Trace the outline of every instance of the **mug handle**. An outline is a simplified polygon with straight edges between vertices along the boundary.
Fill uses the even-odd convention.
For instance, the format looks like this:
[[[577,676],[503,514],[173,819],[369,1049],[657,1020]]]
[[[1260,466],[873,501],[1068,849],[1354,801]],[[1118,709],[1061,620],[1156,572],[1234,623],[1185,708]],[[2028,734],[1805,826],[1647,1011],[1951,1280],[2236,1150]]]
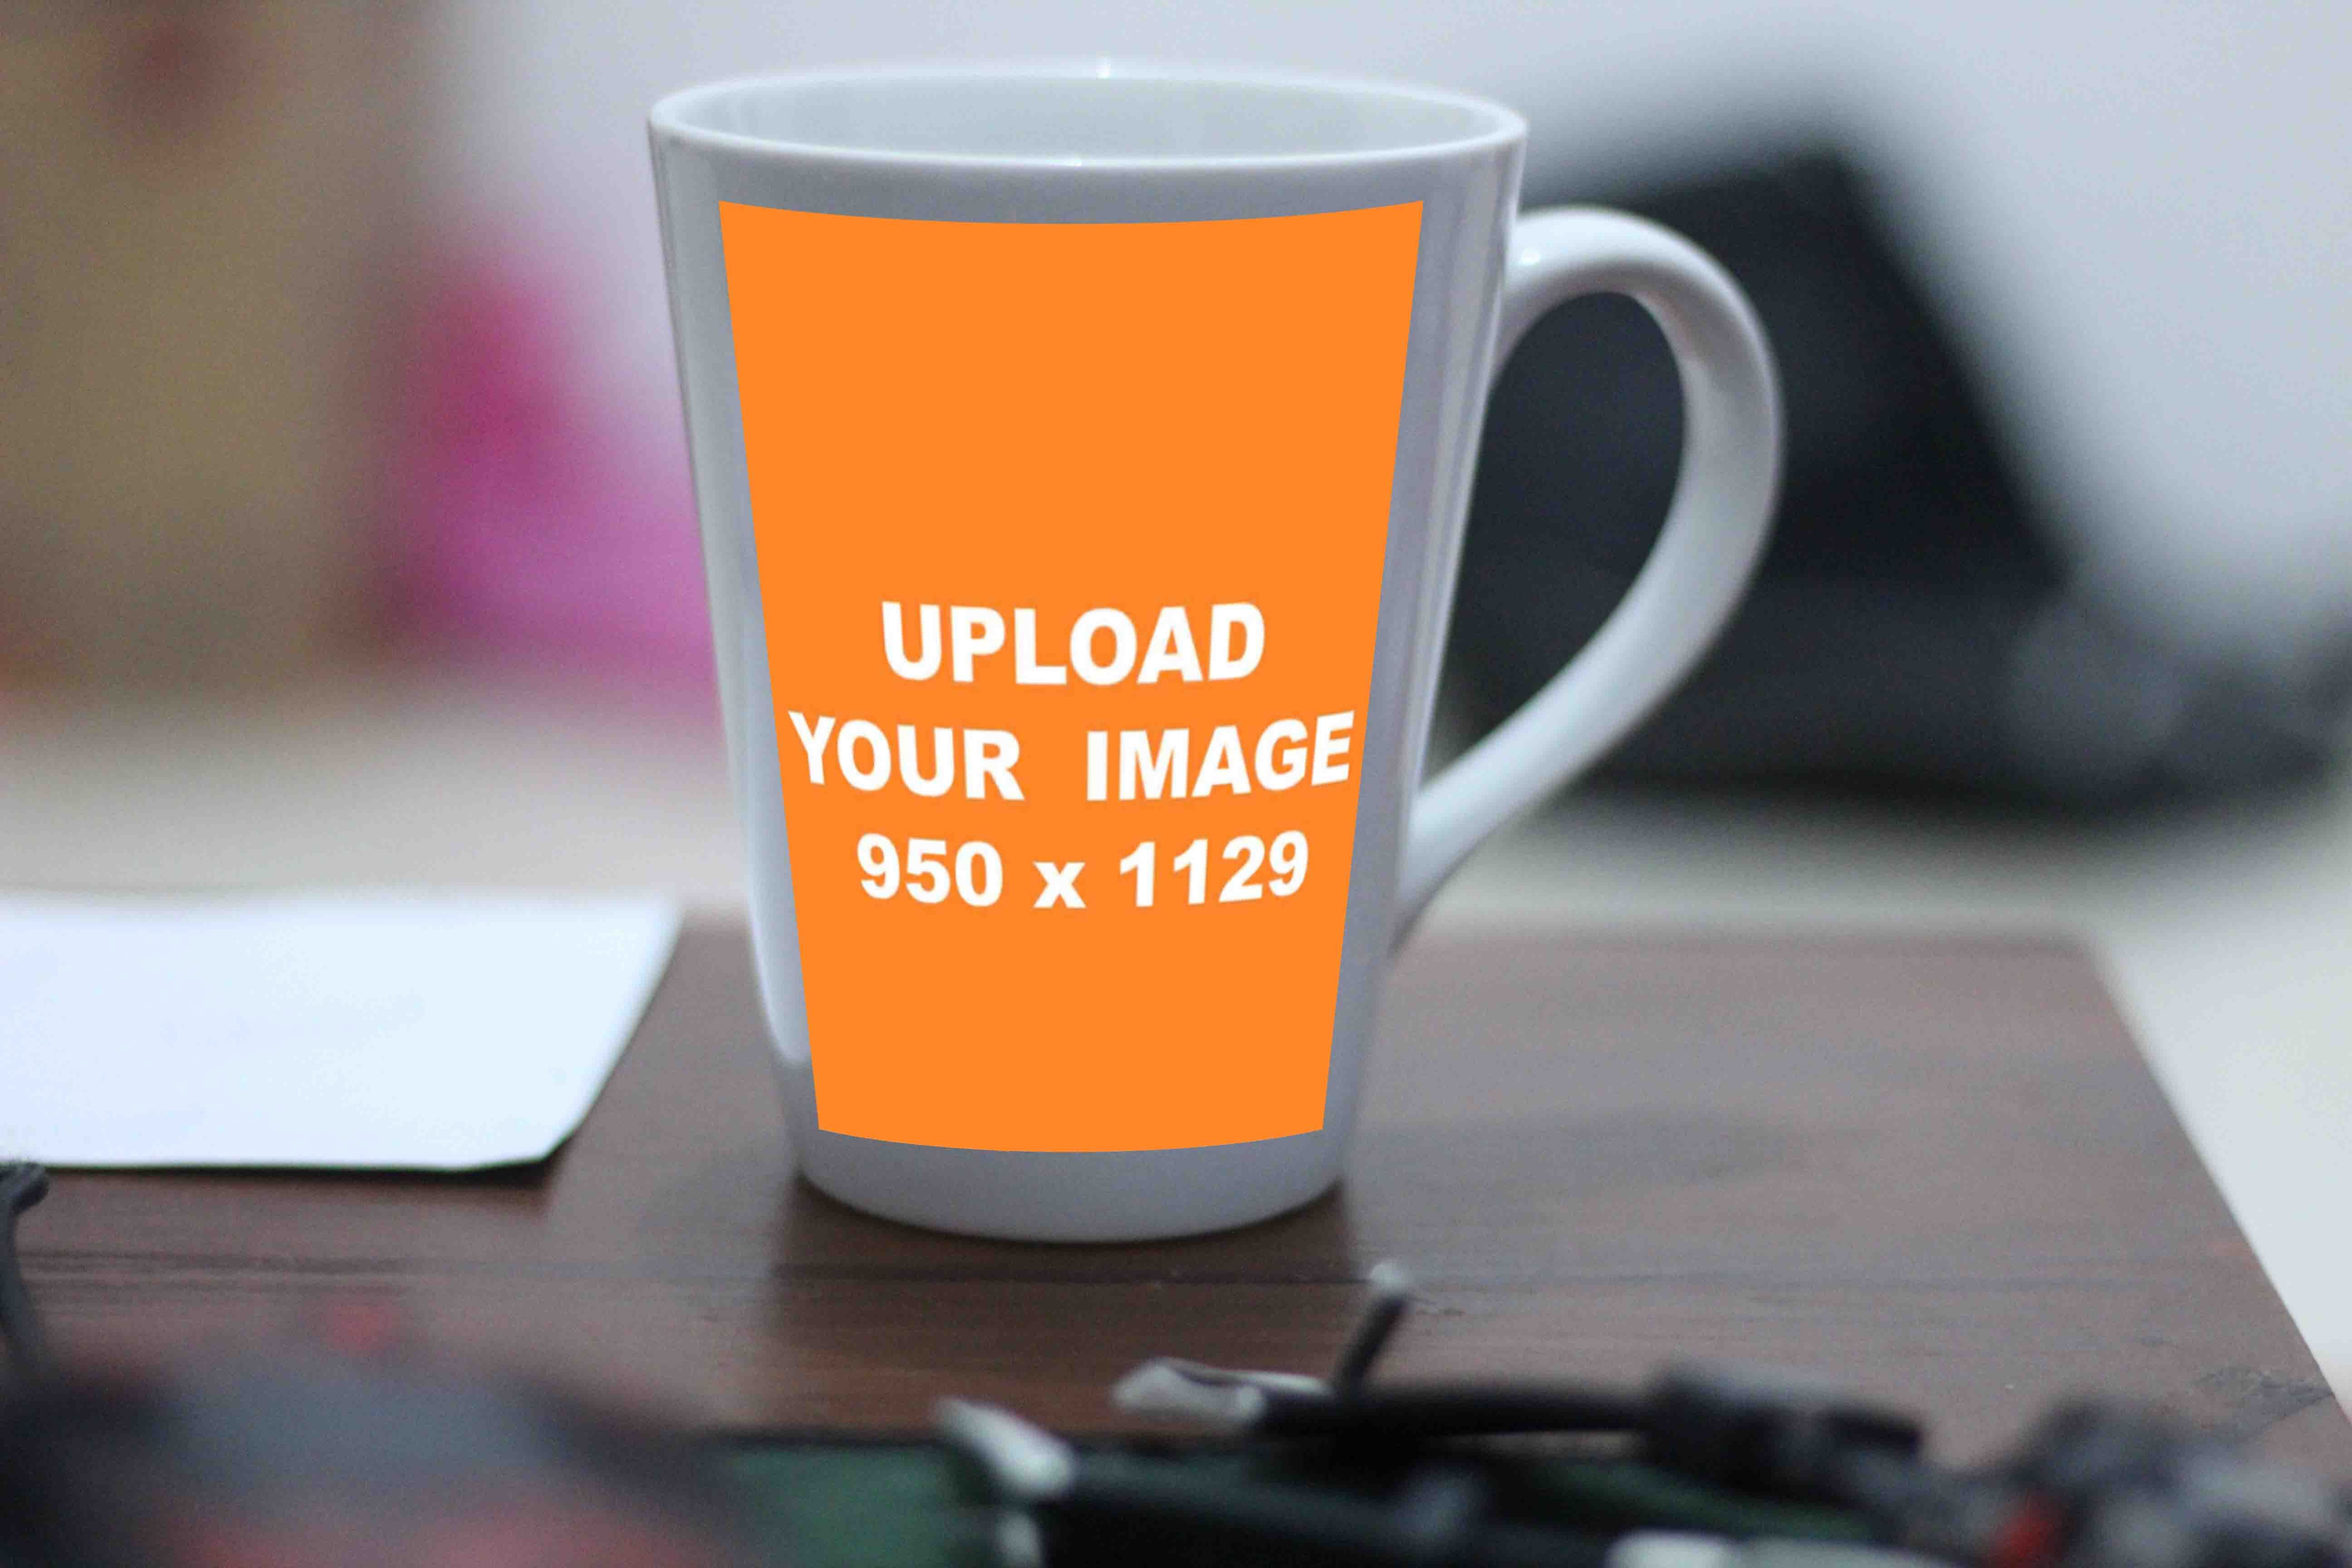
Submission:
[[[1675,357],[1685,401],[1685,435],[1675,496],[1661,533],[1632,587],[1591,641],[1523,707],[1421,790],[1412,807],[1401,875],[1395,936],[1401,941],[1445,879],[1486,837],[1583,772],[1662,701],[1708,647],[1741,596],[1764,546],[1780,477],[1781,423],[1780,395],[1770,351],[1752,309],[1725,270],[1685,238],[1650,222],[1611,210],[1570,207],[1523,216],[1510,233],[1494,363],[1496,372],[1529,327],[1555,306],[1588,293],[1626,293],[1644,307],[1661,327]]]

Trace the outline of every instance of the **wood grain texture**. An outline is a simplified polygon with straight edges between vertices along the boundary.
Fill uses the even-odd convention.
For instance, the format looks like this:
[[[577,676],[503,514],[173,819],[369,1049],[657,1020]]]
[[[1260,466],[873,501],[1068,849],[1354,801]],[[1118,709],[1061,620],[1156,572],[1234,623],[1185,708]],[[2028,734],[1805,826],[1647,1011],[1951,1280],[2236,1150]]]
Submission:
[[[2005,1438],[2057,1395],[2084,1388],[2149,1397],[2254,1434],[2279,1454],[2352,1473],[2352,1433],[2145,1068],[2087,960],[2065,942],[1978,938],[1517,935],[1423,942],[1394,976],[1359,1151],[1342,1189],[1299,1213],[1237,1233],[1169,1245],[1074,1247],[980,1243],[870,1221],[795,1183],[740,928],[690,930],[633,1045],[580,1134],[547,1166],[478,1178],[68,1173],[24,1228],[32,1284],[68,1351],[149,1355],[299,1328],[322,1302],[356,1297],[396,1301],[427,1344],[623,1388],[702,1424],[915,1427],[941,1394],[988,1396],[1069,1428],[1109,1427],[1107,1383],[1147,1354],[1318,1370],[1337,1349],[1373,1260],[1395,1256],[1422,1277],[1427,1298],[1385,1365],[1400,1374],[1538,1373],[1634,1378],[1672,1356],[1725,1356],[1809,1366],[1929,1414],[1945,1449],[1968,1455]]]

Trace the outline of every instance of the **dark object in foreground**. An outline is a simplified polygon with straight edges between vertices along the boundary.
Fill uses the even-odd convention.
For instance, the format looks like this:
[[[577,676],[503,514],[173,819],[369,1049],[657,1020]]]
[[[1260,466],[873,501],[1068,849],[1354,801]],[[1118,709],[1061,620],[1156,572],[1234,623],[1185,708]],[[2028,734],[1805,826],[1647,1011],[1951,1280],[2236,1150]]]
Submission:
[[[1154,1360],[1118,1383],[1112,1399],[1133,1417],[1174,1417],[1215,1432],[1207,1444],[1071,1446],[1003,1411],[951,1400],[940,1406],[948,1447],[812,1437],[700,1442],[514,1381],[458,1375],[384,1352],[386,1317],[362,1308],[341,1320],[341,1354],[318,1349],[194,1363],[148,1375],[63,1373],[36,1358],[0,1414],[0,1562],[15,1568],[306,1568],[310,1566],[721,1568],[728,1564],[1074,1564],[1455,1565],[1468,1568],[2352,1568],[2352,1496],[2247,1458],[2235,1445],[2125,1406],[2064,1406],[2001,1464],[1970,1471],[1929,1463],[1918,1422],[1796,1376],[1706,1365],[1673,1367],[1642,1390],[1580,1384],[1393,1384],[1370,1377],[1411,1301],[1411,1280],[1388,1264],[1371,1273],[1372,1298],[1328,1379]],[[33,1303],[17,1289],[5,1326],[13,1350],[37,1342]],[[38,1201],[39,1171],[14,1167],[4,1190]]]
[[[721,1568],[744,1562],[719,1472],[687,1440],[527,1384],[411,1363],[360,1362],[305,1349],[279,1350],[136,1375],[44,1380],[0,1416],[0,1563],[58,1568],[506,1568],[560,1563],[578,1568]]]
[[[2250,1458],[2235,1444],[2139,1407],[2088,1401],[2061,1406],[2000,1462],[1966,1470],[1930,1462],[1918,1422],[1789,1373],[1708,1365],[1671,1367],[1644,1388],[1385,1385],[1364,1379],[1410,1286],[1394,1271],[1374,1273],[1373,1334],[1359,1334],[1331,1382],[1161,1359],[1136,1369],[1113,1393],[1129,1413],[1173,1417],[1244,1437],[1239,1461],[1221,1475],[1181,1461],[1076,1449],[1000,1410],[948,1401],[940,1423],[1004,1512],[998,1532],[1003,1559],[1150,1565],[1233,1560],[1271,1564],[1450,1564],[1483,1568],[2352,1568],[2352,1494]],[[1619,1451],[1529,1448],[1528,1440],[1622,1446]]]
[[[14,1221],[47,1190],[40,1167],[0,1167],[0,1326],[17,1370],[16,1385],[0,1410],[0,1563],[8,1568],[728,1568],[751,1561],[724,1476],[706,1447],[663,1427],[518,1379],[476,1375],[415,1358],[398,1348],[389,1314],[357,1305],[325,1324],[320,1342],[220,1356],[163,1368],[92,1371],[54,1364],[16,1260]]]
[[[1837,154],[1811,150],[1664,186],[1612,192],[1529,192],[1529,203],[1601,199],[1678,228],[1721,260],[1752,299],[1780,360],[1787,425],[1784,482],[1773,540],[1749,598],[1694,678],[1610,761],[1618,775],[1684,781],[1879,782],[2092,805],[2242,785],[2314,771],[2342,748],[2352,704],[2352,627],[2340,628],[2336,659],[2310,659],[2307,674],[2221,667],[2179,649],[2174,629],[2077,593],[2020,464],[2003,447],[1966,357],[1912,278],[1864,181]],[[1477,729],[1497,722],[1564,663],[1624,594],[1664,517],[1681,439],[1680,394],[1658,331],[1630,300],[1602,297],[1566,305],[1532,329],[1499,377],[1485,428],[1448,658],[1448,689]]]

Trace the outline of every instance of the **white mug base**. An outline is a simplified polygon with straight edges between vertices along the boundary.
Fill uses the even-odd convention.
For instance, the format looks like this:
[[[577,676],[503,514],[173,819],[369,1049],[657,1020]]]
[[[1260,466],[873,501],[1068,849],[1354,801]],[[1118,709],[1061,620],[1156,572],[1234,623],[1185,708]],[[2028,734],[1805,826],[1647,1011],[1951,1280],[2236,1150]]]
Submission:
[[[1148,1241],[1192,1236],[1247,1226],[1300,1207],[1328,1192],[1339,1179],[1344,1141],[1330,1130],[1297,1137],[1194,1149],[1097,1152],[1048,1152],[950,1149],[892,1142],[823,1131],[814,1126],[813,1082],[806,1064],[781,1063],[798,1172],[814,1185],[844,1204],[880,1217],[931,1229],[996,1239],[1045,1242]]]

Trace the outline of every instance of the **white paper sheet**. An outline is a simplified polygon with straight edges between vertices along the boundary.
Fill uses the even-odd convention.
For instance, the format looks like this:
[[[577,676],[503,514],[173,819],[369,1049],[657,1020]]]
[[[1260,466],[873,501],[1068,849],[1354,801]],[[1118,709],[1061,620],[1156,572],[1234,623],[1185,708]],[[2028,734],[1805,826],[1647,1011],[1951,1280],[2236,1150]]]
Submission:
[[[666,966],[679,924],[676,908],[660,900],[575,900],[413,894],[106,900],[42,896],[0,896],[0,1154],[65,1166],[317,1166],[459,1170],[542,1159],[578,1126],[626,1043]]]

